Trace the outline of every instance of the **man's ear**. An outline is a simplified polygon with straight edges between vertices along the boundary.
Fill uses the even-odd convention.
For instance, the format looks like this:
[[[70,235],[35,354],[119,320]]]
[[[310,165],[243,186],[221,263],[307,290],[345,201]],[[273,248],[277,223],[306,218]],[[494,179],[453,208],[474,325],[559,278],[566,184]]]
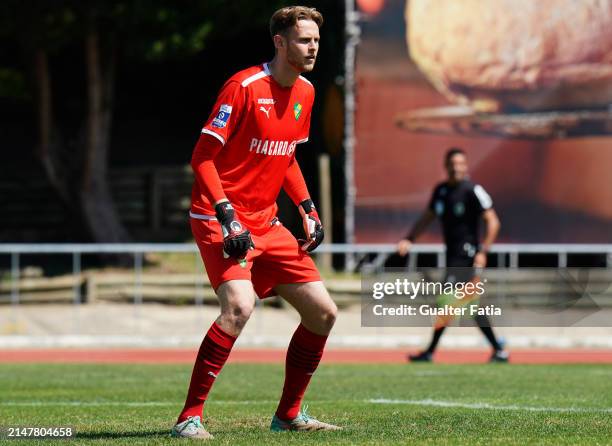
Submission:
[[[276,34],[273,38],[274,46],[277,50],[286,46],[286,43],[284,37],[279,34]]]

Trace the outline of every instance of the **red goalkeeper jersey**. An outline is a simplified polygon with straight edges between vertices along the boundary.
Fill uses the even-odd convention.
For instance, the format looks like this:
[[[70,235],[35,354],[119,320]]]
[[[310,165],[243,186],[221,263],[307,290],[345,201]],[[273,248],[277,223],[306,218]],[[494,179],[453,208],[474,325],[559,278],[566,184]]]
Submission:
[[[223,148],[213,160],[224,191],[243,223],[250,229],[263,229],[269,226],[277,211],[276,200],[282,186],[288,166],[295,156],[296,145],[308,141],[311,112],[314,99],[314,89],[311,83],[301,75],[292,87],[283,87],[276,82],[269,71],[267,63],[238,72],[230,78],[221,89],[212,112],[202,131],[216,138],[223,144]],[[214,215],[214,208],[201,190],[196,180],[192,190],[192,214]]]

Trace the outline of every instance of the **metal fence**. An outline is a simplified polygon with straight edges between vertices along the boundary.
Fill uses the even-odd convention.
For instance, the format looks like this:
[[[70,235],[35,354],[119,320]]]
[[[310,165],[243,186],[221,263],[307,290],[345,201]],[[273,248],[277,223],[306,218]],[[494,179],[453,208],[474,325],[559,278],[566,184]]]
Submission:
[[[193,253],[197,271],[202,270],[198,250],[196,244],[174,243],[133,243],[131,244],[0,244],[0,255],[10,255],[10,281],[11,285],[10,300],[14,305],[19,303],[20,256],[27,254],[46,254],[50,255],[63,254],[72,255],[72,275],[77,276],[81,274],[82,254],[128,254],[134,257],[134,303],[142,303],[142,286],[143,258],[146,253]],[[492,246],[490,253],[497,256],[497,267],[520,268],[520,254],[551,254],[557,256],[557,267],[567,267],[569,254],[597,254],[606,256],[606,267],[612,267],[612,244],[497,244]],[[360,259],[360,263],[371,269],[381,266],[388,255],[395,252],[395,244],[324,244],[317,248],[317,256],[336,254],[342,254]],[[436,263],[439,268],[445,264],[445,253],[444,246],[440,244],[415,244],[411,250],[411,254],[436,254]],[[74,303],[81,302],[81,285],[74,284]],[[407,267],[412,270],[416,265],[416,255],[412,255]],[[369,260],[363,262],[367,255]],[[201,284],[195,283],[196,288]]]
[[[155,346],[192,346],[201,341],[201,330],[206,324],[205,317],[211,317],[211,308],[205,308],[205,302],[216,302],[213,290],[207,282],[202,262],[196,244],[0,244],[0,256],[4,262],[6,275],[2,287],[0,301],[10,304],[0,308],[0,346],[21,347],[127,346],[132,347]],[[70,256],[72,262],[67,265],[74,279],[62,291],[64,304],[72,299],[72,304],[41,308],[29,305],[28,288],[19,288],[30,279],[22,277],[24,267],[31,260],[23,257],[32,255],[41,256],[43,261],[54,255]],[[146,253],[182,253],[193,257],[194,274],[182,274],[181,291],[181,296],[171,313],[181,321],[159,316],[168,314],[168,309],[143,305],[151,299],[150,287],[152,278],[156,287],[175,286],[175,276],[157,276],[148,272]],[[133,259],[133,266],[120,275],[129,282],[123,289],[120,299],[130,306],[107,305],[116,301],[116,297],[101,296],[101,305],[90,305],[90,288],[81,280],[86,276],[97,276],[98,272],[91,273],[82,267],[88,264],[88,255],[106,255],[121,254]],[[556,256],[559,266],[566,266],[570,254],[606,255],[608,269],[612,266],[612,245],[499,245],[492,246],[492,255],[498,255],[498,266],[521,266],[523,254],[551,254]],[[343,331],[333,342],[345,346],[363,345],[378,346],[384,341],[390,346],[420,345],[424,340],[421,333],[399,334],[381,327],[374,332],[363,333],[357,322]],[[351,256],[364,268],[380,267],[388,256],[396,251],[392,244],[323,244],[317,250],[317,256],[333,255]],[[283,340],[277,336],[280,315],[273,307],[263,311],[257,311],[250,325],[250,335],[242,338],[243,345],[284,347]],[[326,284],[337,302],[352,305],[360,292],[361,283],[358,277],[327,278]],[[528,345],[557,346],[567,341],[586,346],[583,339],[565,339],[558,333],[553,336],[544,332],[538,339],[526,335],[512,342]],[[433,255],[438,267],[445,263],[444,247],[438,244],[418,244],[413,247],[412,253]],[[595,336],[585,337],[598,346],[609,346],[609,335],[604,338]],[[168,324],[150,329],[149,322],[162,320]],[[480,337],[473,336],[468,339],[475,346],[479,346]],[[465,338],[460,338],[456,345],[464,346]],[[263,301],[256,299],[256,306],[264,306]],[[163,302],[170,302],[172,297],[165,296]],[[88,305],[82,305],[86,296]],[[190,304],[183,308],[180,302]],[[100,319],[99,314],[111,320]],[[275,327],[272,334],[269,327]]]

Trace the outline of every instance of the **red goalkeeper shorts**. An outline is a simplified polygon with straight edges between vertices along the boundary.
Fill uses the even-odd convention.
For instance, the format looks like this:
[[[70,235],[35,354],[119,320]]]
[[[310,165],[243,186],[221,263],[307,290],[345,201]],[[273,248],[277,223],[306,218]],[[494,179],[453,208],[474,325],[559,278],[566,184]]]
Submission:
[[[269,230],[261,235],[250,234],[256,247],[247,253],[246,262],[241,265],[235,258],[224,258],[223,251],[223,237],[220,224],[215,220],[204,220],[190,217],[193,236],[198,246],[211,284],[216,291],[220,284],[227,281],[239,279],[251,281],[257,295],[261,298],[277,295],[274,290],[275,285],[321,281],[320,275],[312,259],[306,252],[302,251],[295,237],[280,223],[272,225]]]

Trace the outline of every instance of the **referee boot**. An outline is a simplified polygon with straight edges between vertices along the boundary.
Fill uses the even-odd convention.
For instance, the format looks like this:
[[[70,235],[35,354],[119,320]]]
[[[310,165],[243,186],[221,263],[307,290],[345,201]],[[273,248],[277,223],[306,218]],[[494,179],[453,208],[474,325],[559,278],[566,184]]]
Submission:
[[[432,362],[432,353],[427,351],[424,351],[417,354],[408,354],[407,358],[409,362]]]
[[[506,350],[500,349],[502,350],[495,350],[491,356],[489,360],[490,363],[507,363],[509,360],[509,354]]]

